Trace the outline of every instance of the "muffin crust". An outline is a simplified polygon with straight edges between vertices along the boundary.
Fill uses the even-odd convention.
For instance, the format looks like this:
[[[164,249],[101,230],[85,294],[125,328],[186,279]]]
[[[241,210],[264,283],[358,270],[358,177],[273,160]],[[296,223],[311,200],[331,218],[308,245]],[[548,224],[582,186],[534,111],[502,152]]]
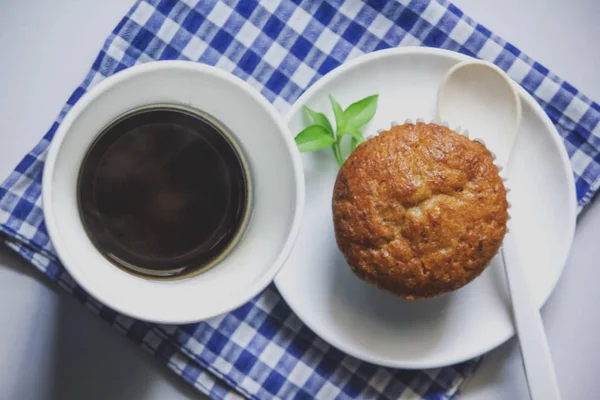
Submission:
[[[354,273],[364,280],[407,299],[430,298],[458,289],[479,276],[500,248],[506,229],[508,203],[505,188],[491,154],[485,146],[440,125],[419,123],[399,125],[358,146],[339,171],[334,188],[332,207],[336,239],[338,246]]]

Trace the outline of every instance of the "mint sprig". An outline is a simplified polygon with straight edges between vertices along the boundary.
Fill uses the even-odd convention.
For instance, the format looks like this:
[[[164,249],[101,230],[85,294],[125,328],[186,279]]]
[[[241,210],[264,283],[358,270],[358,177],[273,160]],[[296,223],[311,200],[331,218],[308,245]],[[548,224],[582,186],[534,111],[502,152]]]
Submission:
[[[313,124],[303,130],[296,136],[295,140],[298,147],[301,152],[309,152],[316,151],[331,147],[334,156],[339,166],[342,166],[346,157],[361,143],[366,140],[359,130],[372,119],[375,114],[377,106],[378,95],[369,96],[350,105],[344,110],[334,98],[330,95],[329,97],[334,114],[335,120],[335,131],[331,123],[324,114],[313,110],[305,106],[305,109]],[[350,148],[345,157],[341,147],[342,139],[346,135],[350,136]]]

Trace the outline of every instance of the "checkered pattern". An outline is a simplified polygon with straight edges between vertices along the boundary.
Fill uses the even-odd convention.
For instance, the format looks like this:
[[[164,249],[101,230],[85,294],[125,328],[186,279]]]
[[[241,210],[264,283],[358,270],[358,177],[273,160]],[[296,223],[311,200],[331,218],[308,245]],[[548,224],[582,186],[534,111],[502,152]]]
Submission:
[[[420,45],[450,49],[496,63],[538,100],[557,127],[571,158],[580,206],[584,206],[591,198],[600,183],[600,107],[521,52],[463,14],[459,9],[444,1],[402,0],[398,2],[342,0],[313,1],[309,0],[255,1],[142,0],[136,4],[108,38],[85,80],[75,91],[49,131],[0,187],[0,230],[7,244],[116,328],[145,349],[198,389],[215,398],[321,398],[447,399],[455,396],[462,382],[475,368],[477,360],[446,368],[423,371],[407,371],[382,368],[351,358],[325,343],[299,321],[272,286],[249,303],[229,314],[202,323],[180,326],[153,325],[122,316],[94,300],[77,285],[61,266],[49,240],[43,219],[40,198],[42,171],[48,146],[63,117],[87,90],[106,77],[135,64],[161,59],[185,59],[215,65],[246,80],[266,97],[283,113],[312,82],[347,60],[368,52],[397,46]]]

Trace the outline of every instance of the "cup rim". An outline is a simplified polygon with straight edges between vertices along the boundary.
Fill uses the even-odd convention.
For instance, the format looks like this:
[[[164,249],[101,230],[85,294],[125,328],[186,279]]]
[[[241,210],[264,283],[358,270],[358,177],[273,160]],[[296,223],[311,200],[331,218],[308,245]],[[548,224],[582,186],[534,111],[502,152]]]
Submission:
[[[301,158],[286,122],[271,103],[249,84],[230,73],[215,67],[189,61],[172,60],[174,61],[156,61],[133,66],[108,77],[91,88],[67,113],[56,132],[50,144],[45,163],[42,180],[42,199],[44,219],[50,239],[64,267],[79,285],[94,298],[109,307],[123,314],[146,321],[169,324],[191,323],[211,318],[231,311],[246,303],[262,291],[272,282],[291,252],[299,232],[304,208],[305,188],[304,173]],[[274,251],[275,259],[265,270],[257,281],[246,287],[244,291],[232,301],[213,307],[213,312],[202,315],[183,318],[153,315],[149,313],[139,313],[118,302],[113,301],[110,295],[110,290],[97,290],[90,286],[81,272],[84,267],[69,265],[68,246],[59,232],[60,223],[56,219],[53,211],[56,206],[52,200],[53,183],[58,157],[72,126],[82,113],[94,104],[95,100],[116,86],[140,74],[160,70],[161,68],[170,72],[185,70],[189,72],[204,74],[225,81],[236,86],[246,94],[262,109],[266,112],[275,124],[277,132],[282,136],[286,149],[289,154],[294,179],[295,193],[291,226],[286,230],[287,237],[278,251]],[[93,143],[86,143],[87,149]],[[183,277],[181,281],[188,279]]]

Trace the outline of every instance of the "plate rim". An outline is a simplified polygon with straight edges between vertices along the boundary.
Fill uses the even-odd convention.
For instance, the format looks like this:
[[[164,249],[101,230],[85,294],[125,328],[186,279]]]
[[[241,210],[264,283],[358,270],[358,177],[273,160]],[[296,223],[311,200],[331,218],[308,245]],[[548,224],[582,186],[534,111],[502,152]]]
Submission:
[[[412,369],[424,369],[437,368],[456,364],[467,361],[487,353],[506,342],[516,333],[513,325],[497,342],[491,343],[482,350],[468,353],[442,362],[400,361],[381,359],[357,352],[351,347],[337,341],[335,337],[324,332],[319,325],[306,322],[311,319],[297,310],[290,296],[286,295],[279,282],[280,272],[275,276],[274,283],[285,302],[304,324],[309,328],[320,338],[332,346],[351,356],[361,360],[385,367]],[[312,94],[339,76],[360,65],[382,58],[397,56],[421,55],[450,58],[458,62],[473,59],[478,59],[460,53],[444,49],[413,46],[407,46],[376,51],[365,54],[345,63],[323,76],[311,86],[297,99],[286,113],[284,118],[288,126],[294,116]],[[561,263],[560,269],[549,286],[538,307],[540,310],[553,292],[565,268],[571,251],[575,233],[578,209],[575,182],[569,157],[562,139],[555,126],[537,101],[517,82],[511,78],[522,100],[526,101],[541,118],[544,124],[551,133],[552,140],[558,145],[562,168],[570,172],[566,174],[567,180],[571,187],[569,199],[568,219],[569,219],[567,251]]]

